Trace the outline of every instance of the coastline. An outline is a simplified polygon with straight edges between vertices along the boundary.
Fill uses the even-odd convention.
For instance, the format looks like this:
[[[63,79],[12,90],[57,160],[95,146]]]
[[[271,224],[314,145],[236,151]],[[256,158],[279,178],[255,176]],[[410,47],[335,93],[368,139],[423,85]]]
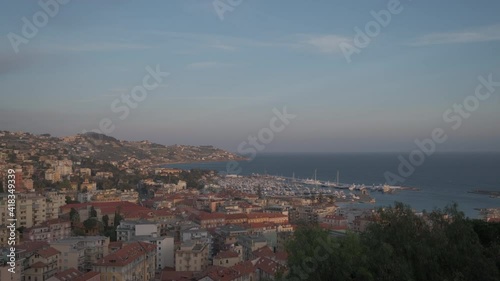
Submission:
[[[211,160],[191,161],[183,161],[171,162],[155,164],[149,167],[154,168],[164,168],[163,166],[171,165],[186,164],[194,164],[213,163],[222,163],[232,161],[246,161],[250,159],[248,158],[238,158],[234,159],[225,159]]]

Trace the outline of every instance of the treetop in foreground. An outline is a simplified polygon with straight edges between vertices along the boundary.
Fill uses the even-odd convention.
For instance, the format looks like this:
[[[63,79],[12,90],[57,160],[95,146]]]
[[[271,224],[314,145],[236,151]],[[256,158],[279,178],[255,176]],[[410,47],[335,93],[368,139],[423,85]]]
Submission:
[[[289,272],[283,280],[339,281],[350,280],[369,281],[374,280],[393,281],[421,281],[500,280],[500,224],[490,224],[468,219],[453,205],[429,213],[415,214],[409,206],[396,202],[394,206],[381,209],[374,213],[374,221],[363,234],[349,233],[344,237],[332,237],[329,232],[314,225],[301,225],[296,231],[293,239],[287,243]]]

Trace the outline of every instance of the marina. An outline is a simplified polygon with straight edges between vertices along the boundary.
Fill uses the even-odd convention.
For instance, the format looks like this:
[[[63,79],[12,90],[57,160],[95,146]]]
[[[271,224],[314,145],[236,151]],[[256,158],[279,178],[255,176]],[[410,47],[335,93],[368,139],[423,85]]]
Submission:
[[[378,192],[386,194],[390,194],[404,190],[411,190],[415,191],[419,189],[406,187],[375,184],[370,185],[362,184],[352,184],[340,183],[338,179],[339,175],[337,173],[337,180],[333,182],[317,180],[316,177],[309,179],[303,179],[297,178],[293,175],[289,177],[269,175],[253,174],[247,176],[235,175],[226,175],[219,178],[216,186],[223,189],[231,188],[246,193],[259,194],[264,197],[289,197],[312,198],[322,197],[337,202],[375,203],[375,199],[369,194],[372,192]]]

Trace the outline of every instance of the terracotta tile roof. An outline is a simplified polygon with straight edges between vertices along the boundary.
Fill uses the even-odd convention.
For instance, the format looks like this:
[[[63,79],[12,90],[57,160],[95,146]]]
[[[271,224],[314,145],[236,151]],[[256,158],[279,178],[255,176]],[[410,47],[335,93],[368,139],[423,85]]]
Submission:
[[[95,263],[95,266],[124,266],[129,264],[133,262],[140,257],[148,253],[154,252],[156,250],[156,246],[152,244],[148,243],[140,242],[135,242],[137,243],[132,243],[124,246],[119,250],[106,256],[100,260]]]
[[[199,212],[198,216],[197,214],[196,217],[197,219],[202,220],[208,220],[221,219],[225,219],[226,215],[222,213],[213,213],[203,212]]]
[[[239,276],[243,276],[255,272],[256,268],[255,267],[251,261],[244,261],[246,262],[241,262],[229,268],[237,272]]]
[[[193,277],[194,273],[195,272],[185,271],[169,271],[165,270],[161,272],[160,277],[160,281],[191,281]]]
[[[249,219],[264,218],[268,218],[270,214],[268,213],[249,213],[248,215],[247,213],[247,218]]]
[[[83,273],[78,270],[74,268],[70,268],[68,269],[63,271],[59,273],[56,273],[54,277],[61,281],[64,281],[69,280],[74,281],[74,278],[81,276]]]
[[[16,248],[20,250],[24,250],[27,252],[33,252],[38,250],[41,249],[50,247],[49,243],[45,241],[25,241]]]
[[[70,281],[87,281],[92,279],[100,274],[101,273],[97,272],[90,271]]]
[[[247,214],[227,214],[226,216],[226,220],[245,219],[247,219]]]
[[[32,268],[43,268],[47,265],[46,264],[40,261],[39,261],[35,263],[30,266]]]
[[[37,251],[38,254],[43,257],[46,258],[56,255],[61,253],[61,252],[52,247],[51,247]]]
[[[231,281],[237,279],[239,276],[238,272],[235,271],[228,268],[226,268],[218,266],[213,266],[208,269],[207,269],[203,275],[203,276],[207,276],[211,279],[215,281]]]
[[[275,254],[268,246],[264,246],[264,247],[258,249],[252,252],[252,254],[256,257],[268,257],[270,258],[275,256]]]
[[[172,216],[173,214],[173,212],[167,209],[160,209],[162,210],[157,210],[153,211],[153,215],[156,216]]]
[[[113,250],[117,250],[122,248],[123,244],[123,242],[121,241],[113,241],[115,242],[110,242],[108,246],[108,249]]]
[[[263,258],[259,258],[259,259],[254,266],[261,270],[270,275],[274,276],[282,266],[276,262],[268,258],[264,257]]]

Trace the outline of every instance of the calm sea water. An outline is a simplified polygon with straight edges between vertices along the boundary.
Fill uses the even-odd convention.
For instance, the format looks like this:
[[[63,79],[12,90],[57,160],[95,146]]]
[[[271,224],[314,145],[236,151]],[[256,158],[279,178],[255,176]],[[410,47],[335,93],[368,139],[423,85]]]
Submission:
[[[419,188],[421,191],[402,191],[395,194],[384,194],[377,192],[372,192],[372,196],[377,200],[376,206],[390,205],[395,201],[399,201],[409,204],[417,210],[441,208],[453,202],[458,203],[460,209],[470,217],[478,217],[478,212],[474,208],[485,208],[500,207],[500,198],[491,198],[487,196],[468,193],[468,191],[475,189],[493,190],[500,191],[500,153],[468,153],[460,154],[445,153],[429,156],[422,165],[416,168],[415,172],[400,185]],[[313,178],[316,170],[318,180],[335,181],[337,171],[340,171],[340,182],[352,184],[352,183],[369,185],[386,183],[384,173],[388,171],[398,174],[397,170],[399,165],[398,154],[389,153],[385,154],[260,154],[252,161],[239,161],[243,176],[254,173],[286,176],[291,177],[294,172],[297,178]],[[226,171],[226,162],[212,162],[169,165],[167,166],[187,169],[196,168]]]

